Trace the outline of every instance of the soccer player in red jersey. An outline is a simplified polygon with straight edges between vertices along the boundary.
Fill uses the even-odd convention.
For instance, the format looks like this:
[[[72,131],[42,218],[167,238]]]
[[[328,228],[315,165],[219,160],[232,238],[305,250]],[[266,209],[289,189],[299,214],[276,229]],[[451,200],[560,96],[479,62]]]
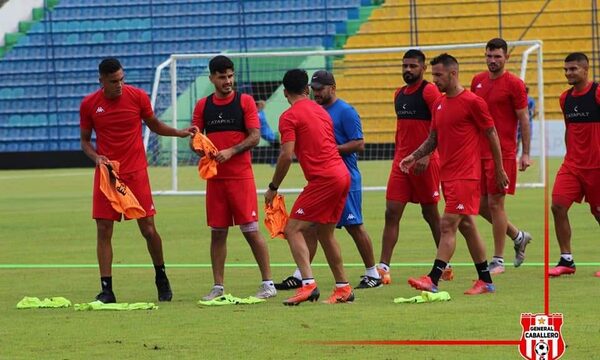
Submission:
[[[505,70],[505,64],[508,59],[507,44],[503,39],[495,38],[487,42],[485,52],[488,71],[477,74],[471,81],[471,91],[484,99],[494,120],[501,146],[503,165],[509,179],[508,187],[500,188],[496,186],[494,174],[494,164],[489,146],[483,141],[481,148],[482,164],[480,215],[492,224],[494,241],[494,255],[490,265],[490,271],[493,275],[505,272],[504,259],[505,236],[508,235],[514,241],[515,258],[513,263],[515,267],[519,267],[525,259],[525,249],[531,238],[529,233],[521,231],[509,222],[505,210],[505,194],[515,194],[517,159],[517,125],[521,126],[522,154],[519,160],[519,171],[525,171],[530,165],[529,153],[530,149],[530,133],[527,94],[523,81],[511,73]]]
[[[276,297],[276,291],[271,276],[268,249],[264,238],[258,230],[258,205],[254,175],[252,170],[250,149],[257,145],[260,139],[260,124],[255,103],[251,96],[234,91],[234,64],[228,57],[220,55],[211,59],[209,63],[210,79],[215,89],[214,93],[198,101],[194,109],[192,124],[207,136],[219,151],[214,158],[218,162],[217,175],[207,180],[206,197],[206,206],[207,222],[211,229],[211,258],[214,283],[213,288],[202,300],[209,301],[224,294],[224,268],[227,251],[226,244],[229,227],[237,224],[249,245],[258,264],[262,277],[262,282],[255,297],[264,298]],[[203,152],[197,152],[199,156],[204,156]]]
[[[101,279],[102,290],[95,298],[105,303],[115,303],[116,299],[112,287],[112,261],[113,255],[111,243],[114,221],[121,221],[121,215],[112,208],[108,199],[100,190],[99,182],[100,174],[99,167],[111,161],[118,161],[120,165],[119,174],[121,179],[130,189],[146,212],[146,216],[137,220],[140,231],[146,241],[156,272],[155,283],[158,288],[158,301],[171,301],[172,293],[165,270],[162,247],[162,240],[155,227],[154,218],[155,212],[147,171],[147,160],[142,138],[142,119],[150,130],[160,135],[167,136],[188,137],[191,133],[191,128],[180,130],[168,126],[155,117],[147,94],[142,90],[124,83],[125,74],[120,62],[114,58],[106,58],[99,65],[99,78],[101,89],[85,97],[80,105],[80,134],[82,151],[96,163],[93,191],[93,216],[97,225],[97,254]],[[96,147],[91,142],[92,130],[96,135]]]
[[[500,145],[493,121],[484,100],[462,87],[458,79],[459,64],[455,58],[447,54],[442,54],[431,61],[433,80],[440,91],[446,93],[435,103],[433,111],[431,129],[427,139],[419,148],[399,162],[402,171],[407,172],[420,159],[438,149],[440,158],[440,177],[446,204],[441,220],[441,237],[433,267],[430,273],[419,278],[409,278],[408,283],[416,289],[437,292],[438,282],[455,249],[457,228],[465,238],[479,278],[470,289],[464,293],[471,295],[496,291],[489,272],[485,252],[485,246],[477,230],[474,216],[479,213],[481,164],[479,150],[482,132],[491,148],[495,166],[495,178],[498,186],[503,187],[509,182],[502,166]]]
[[[337,284],[333,293],[326,301],[327,303],[350,302],[354,300],[352,288],[348,282],[344,271],[340,247],[334,236],[334,231],[343,211],[350,186],[350,174],[339,153],[335,139],[332,121],[326,110],[308,98],[308,76],[305,70],[294,69],[286,72],[283,79],[284,95],[292,106],[280,115],[279,126],[281,137],[281,149],[274,174],[265,194],[266,205],[271,205],[279,187],[286,176],[295,154],[308,182],[292,207],[285,232],[293,257],[302,275],[302,287],[298,288],[295,295],[285,300],[283,305],[296,305],[302,302],[318,300],[320,293],[312,273],[309,250],[302,232],[312,226],[316,226],[317,235]]]
[[[398,165],[403,158],[409,155],[423,143],[428,137],[431,125],[431,114],[433,110],[433,105],[441,94],[435,85],[422,79],[427,67],[425,63],[425,56],[420,50],[412,49],[404,54],[402,63],[403,78],[407,85],[397,89],[394,95],[394,103],[397,120],[396,124],[395,151],[386,191],[386,200],[385,223],[382,238],[382,247],[378,269],[384,284],[391,283],[390,267],[391,259],[399,234],[399,224],[406,206],[410,202],[421,204],[423,217],[430,227],[435,244],[439,245],[440,231],[440,217],[437,205],[439,198],[439,157],[437,151],[420,159],[409,173],[402,172]],[[450,266],[445,272],[444,279],[452,279]]]
[[[590,209],[596,220],[600,225],[600,84],[588,80],[589,60],[585,54],[577,52],[568,55],[565,60],[564,69],[568,83],[572,87],[560,95],[560,105],[565,118],[566,131],[565,135],[566,153],[564,160],[556,176],[552,194],[552,210],[557,238],[561,252],[561,256],[557,266],[549,270],[549,275],[554,277],[569,274],[574,274],[576,269],[571,252],[571,230],[568,214],[569,209],[573,202],[581,202],[585,196],[585,201],[589,203]],[[600,278],[600,270],[594,274]]]

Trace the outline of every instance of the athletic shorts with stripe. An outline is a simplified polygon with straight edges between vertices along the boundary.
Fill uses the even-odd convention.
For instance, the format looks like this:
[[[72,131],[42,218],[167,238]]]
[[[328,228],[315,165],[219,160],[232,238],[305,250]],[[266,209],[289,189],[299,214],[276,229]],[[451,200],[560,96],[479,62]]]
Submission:
[[[350,175],[347,173],[339,177],[311,180],[304,188],[302,192],[298,197],[293,206],[290,213],[290,218],[305,221],[326,224],[337,224],[343,211],[350,186]]]
[[[595,216],[600,216],[600,169],[580,169],[562,164],[556,176],[552,194],[552,203],[569,208],[573,202],[581,203],[583,199],[589,204],[591,213]]]
[[[451,181],[442,181],[442,189],[446,205],[445,206],[445,212],[447,213],[465,215],[476,215],[479,213],[480,199],[480,180],[453,180]]]
[[[237,225],[241,225],[258,221],[258,206],[256,186],[253,178],[247,179],[233,179],[211,180],[207,180],[206,201],[206,206],[207,222],[210,227],[217,228],[222,228]]]
[[[517,177],[517,164],[516,159],[502,159],[504,171],[507,175],[509,182],[508,187],[500,189],[497,185],[495,175],[495,165],[493,159],[481,159],[481,195],[483,196],[487,195],[504,194],[514,195],[515,193]]]
[[[439,159],[432,159],[427,168],[422,174],[416,175],[412,173],[413,170],[408,174],[402,172],[399,167],[396,161],[392,162],[392,167],[387,185],[386,196],[386,200],[396,201],[404,203],[435,204],[439,201],[440,197],[439,190],[440,183],[439,176]]]

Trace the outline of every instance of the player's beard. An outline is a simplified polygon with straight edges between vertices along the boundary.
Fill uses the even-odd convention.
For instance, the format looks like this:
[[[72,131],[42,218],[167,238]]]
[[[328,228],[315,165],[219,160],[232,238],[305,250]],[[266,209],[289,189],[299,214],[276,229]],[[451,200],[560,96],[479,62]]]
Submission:
[[[403,74],[403,80],[404,80],[406,84],[411,85],[415,83],[419,80],[419,76],[416,76],[411,73],[406,72],[404,73]]]

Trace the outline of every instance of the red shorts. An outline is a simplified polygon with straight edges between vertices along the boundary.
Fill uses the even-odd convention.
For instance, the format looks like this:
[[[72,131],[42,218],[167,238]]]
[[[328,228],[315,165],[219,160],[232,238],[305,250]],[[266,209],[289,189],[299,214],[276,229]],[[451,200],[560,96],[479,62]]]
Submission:
[[[210,227],[221,228],[237,225],[241,225],[258,221],[258,206],[256,188],[254,179],[250,178],[249,179],[221,180],[208,180],[206,191],[206,206],[207,222]]]
[[[569,208],[573,202],[580,203],[585,196],[585,201],[589,203],[591,212],[596,216],[600,216],[600,169],[580,169],[566,166],[563,164],[557,173],[552,193],[552,200],[554,204],[560,205]]]
[[[156,212],[153,202],[150,184],[146,168],[134,172],[123,174],[119,173],[119,178],[123,181],[135,196],[139,203],[146,213],[146,217],[154,216]],[[108,198],[102,192],[99,187],[100,175],[98,168],[96,168],[93,187],[93,202],[92,217],[95,219],[101,219],[119,221],[122,219],[122,214],[113,209]],[[125,220],[130,220],[126,216]]]
[[[290,218],[305,221],[326,224],[334,223],[337,224],[343,211],[350,186],[350,175],[346,174],[338,178],[313,180],[308,182],[292,207],[290,214]]]
[[[442,189],[446,205],[445,206],[445,213],[467,215],[476,215],[479,213],[480,197],[480,180],[453,180],[451,181],[442,181]]]
[[[509,183],[507,188],[499,189],[496,183],[495,172],[495,165],[493,159],[482,159],[481,167],[482,171],[481,176],[481,196],[489,195],[502,194],[508,194],[512,195],[515,194],[517,174],[517,164],[516,159],[502,159],[503,167],[508,177]]]
[[[439,191],[439,159],[431,159],[428,168],[421,175],[414,175],[412,172],[408,174],[402,172],[394,160],[387,185],[386,196],[386,200],[396,201],[404,203],[434,204],[438,202],[440,198]]]

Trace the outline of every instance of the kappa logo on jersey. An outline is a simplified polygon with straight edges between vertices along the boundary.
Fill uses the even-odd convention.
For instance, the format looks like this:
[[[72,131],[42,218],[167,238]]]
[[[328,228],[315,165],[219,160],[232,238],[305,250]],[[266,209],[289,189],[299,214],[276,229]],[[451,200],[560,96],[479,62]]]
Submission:
[[[434,191],[433,195],[434,199],[435,197],[439,197],[440,195],[438,191]]]
[[[221,112],[217,115],[218,119],[223,119],[223,113]]]
[[[101,107],[99,107],[96,109],[96,113],[102,113],[106,111],[102,108],[104,107],[99,106]]]
[[[440,103],[437,108],[437,110],[441,110],[442,109],[442,105]]]
[[[252,217],[256,217],[256,212],[253,210],[251,214]]]
[[[305,213],[303,209],[301,208],[299,208],[295,213],[299,215],[304,215]]]
[[[155,208],[154,204],[151,204],[150,210],[155,210]]]
[[[357,218],[351,213],[347,216],[347,220],[354,220]]]
[[[565,348],[565,344],[560,331],[563,323],[563,315],[559,313],[549,314],[540,314],[522,313],[520,321],[523,331],[519,345],[519,350],[522,357],[528,360],[553,360],[558,359],[564,354]]]
[[[462,204],[458,204],[456,208],[457,210],[461,210],[461,211],[465,209],[464,205]]]
[[[481,83],[478,83],[476,87],[478,89],[482,88],[483,87]]]

